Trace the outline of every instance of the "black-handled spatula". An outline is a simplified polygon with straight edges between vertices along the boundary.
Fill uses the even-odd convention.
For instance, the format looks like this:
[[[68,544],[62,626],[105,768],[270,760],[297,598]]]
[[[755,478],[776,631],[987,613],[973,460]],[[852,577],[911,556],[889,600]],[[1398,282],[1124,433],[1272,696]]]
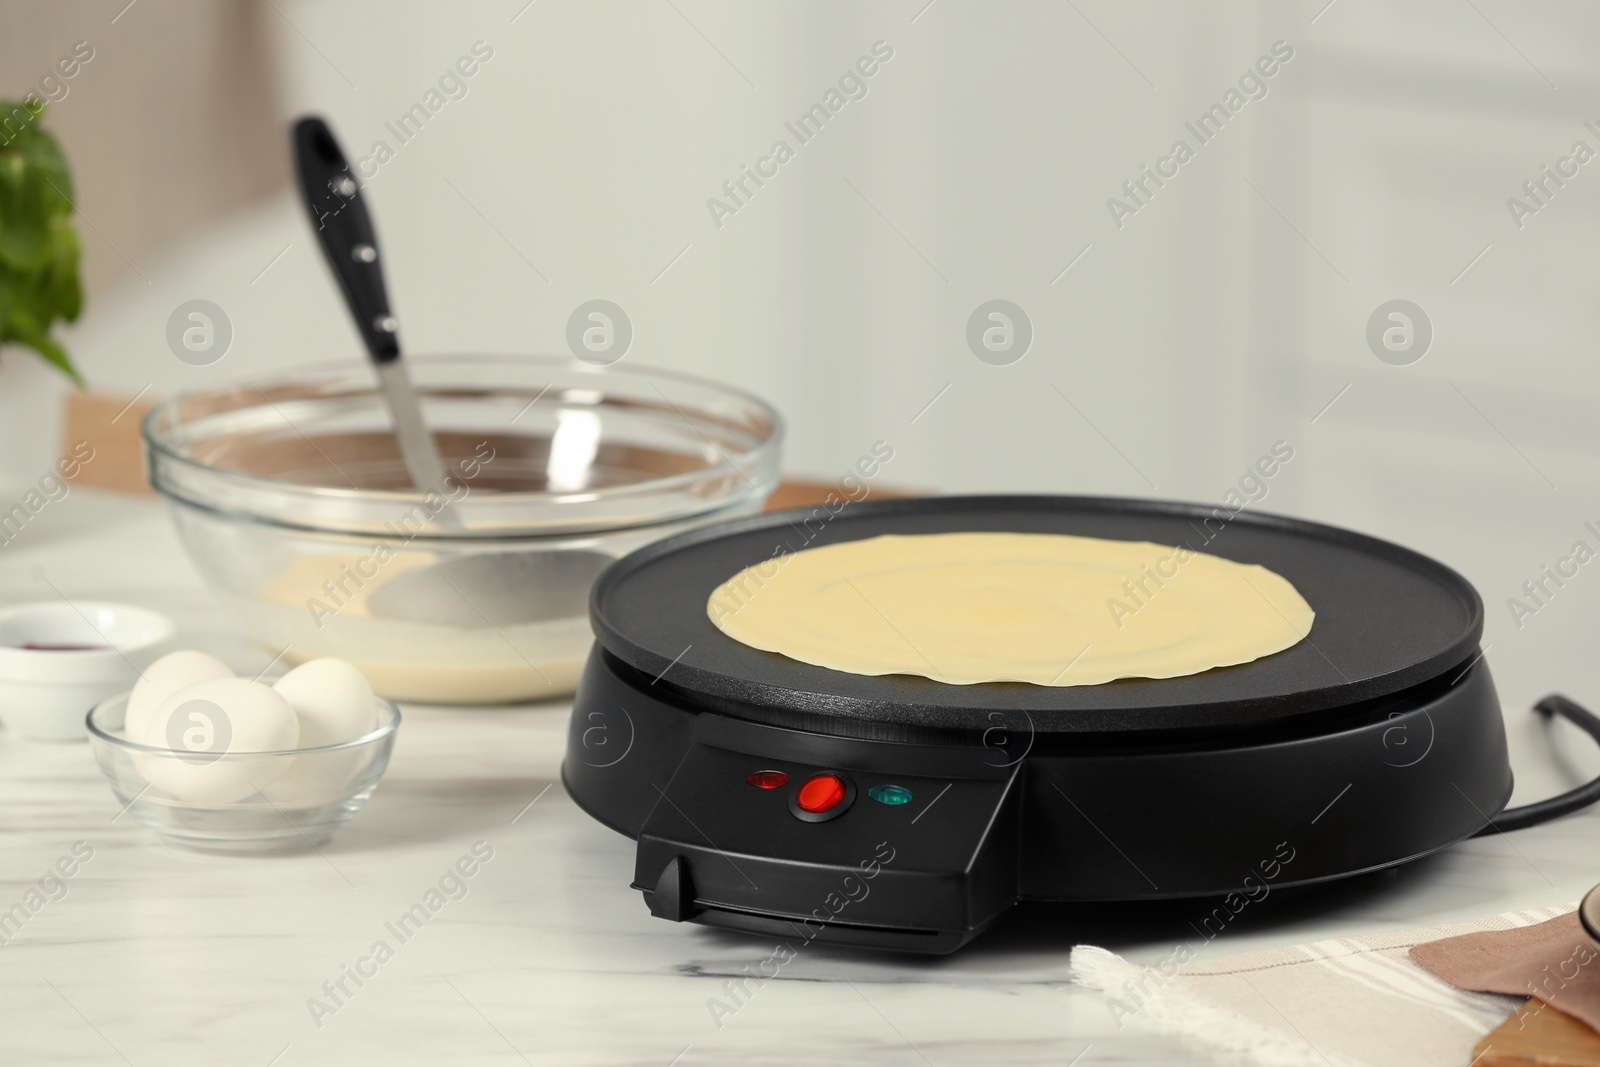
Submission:
[[[415,489],[444,492],[445,470],[432,435],[428,432],[400,350],[397,321],[390,311],[374,229],[349,163],[324,119],[310,115],[295,122],[292,135],[295,164],[303,200],[313,228],[378,373],[381,390],[393,420],[403,462]],[[447,509],[439,514],[442,524],[455,524],[454,514]]]
[[[348,162],[324,120],[309,115],[294,124],[293,143],[297,174],[311,223],[376,367],[409,477],[416,489],[443,491],[445,472],[434,441],[424,423],[400,351],[396,321],[389,308],[374,229]],[[375,616],[466,629],[583,619],[591,580],[613,559],[606,553],[572,549],[447,555],[432,564],[400,572],[371,592],[367,607]],[[446,507],[436,515],[441,526],[454,532],[464,529],[453,507]]]

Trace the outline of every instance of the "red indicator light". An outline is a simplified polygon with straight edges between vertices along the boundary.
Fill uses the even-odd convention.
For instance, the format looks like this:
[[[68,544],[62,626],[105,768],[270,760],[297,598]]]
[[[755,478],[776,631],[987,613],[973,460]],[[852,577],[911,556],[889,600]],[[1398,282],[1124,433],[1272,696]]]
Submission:
[[[827,812],[839,805],[846,798],[846,788],[844,782],[836,776],[829,774],[821,774],[811,778],[800,787],[796,800],[797,805],[805,812],[816,814]]]
[[[747,783],[754,787],[767,790],[777,789],[787,785],[790,779],[788,775],[779,771],[766,770],[750,773],[746,779]]]

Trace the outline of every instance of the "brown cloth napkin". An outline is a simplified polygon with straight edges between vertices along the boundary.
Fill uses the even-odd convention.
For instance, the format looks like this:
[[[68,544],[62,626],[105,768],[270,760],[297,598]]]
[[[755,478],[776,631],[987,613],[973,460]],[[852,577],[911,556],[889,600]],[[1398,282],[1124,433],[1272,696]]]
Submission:
[[[1532,996],[1600,1031],[1600,949],[1582,928],[1575,911],[1535,925],[1470,933],[1413,946],[1409,954],[1425,968],[1462,990]]]

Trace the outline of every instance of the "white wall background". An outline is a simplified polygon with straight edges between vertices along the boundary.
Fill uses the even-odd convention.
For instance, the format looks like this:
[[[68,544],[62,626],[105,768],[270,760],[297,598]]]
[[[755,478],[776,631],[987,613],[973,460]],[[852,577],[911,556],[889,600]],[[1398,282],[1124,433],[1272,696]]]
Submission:
[[[1217,500],[1279,438],[1297,449],[1263,506],[1360,528],[1423,549],[1466,572],[1488,601],[1490,658],[1513,709],[1555,687],[1600,702],[1588,623],[1600,605],[1600,563],[1518,631],[1504,601],[1600,518],[1600,360],[1595,359],[1600,161],[1585,167],[1519,230],[1504,202],[1581,138],[1600,151],[1584,120],[1600,118],[1600,7],[1488,0],[1311,0],[1291,3],[815,2],[481,0],[446,5],[388,0],[280,0],[269,24],[283,68],[286,116],[320,110],[358,156],[480,38],[495,57],[369,184],[406,344],[413,350],[561,351],[568,313],[595,296],[621,303],[637,329],[631,359],[736,382],[776,402],[790,420],[789,469],[818,476],[841,470],[879,437],[897,448],[885,480],[931,490],[1085,492]],[[359,350],[297,206],[287,200],[220,225],[94,308],[70,340],[97,386],[164,392],[261,368]],[[718,230],[705,201],[768,145],[878,39],[895,52],[855,101]],[[1281,39],[1295,57],[1144,209],[1117,229],[1105,203]],[[51,460],[55,382],[12,358],[0,406],[5,473],[22,479]],[[162,329],[174,306],[200,296],[222,305],[236,329],[232,352],[213,367],[189,368],[167,352]],[[995,296],[1021,304],[1037,331],[1031,352],[1011,367],[980,363],[963,339],[968,314]],[[1380,363],[1364,341],[1368,315],[1394,297],[1422,305],[1436,333],[1425,359],[1405,368]]]

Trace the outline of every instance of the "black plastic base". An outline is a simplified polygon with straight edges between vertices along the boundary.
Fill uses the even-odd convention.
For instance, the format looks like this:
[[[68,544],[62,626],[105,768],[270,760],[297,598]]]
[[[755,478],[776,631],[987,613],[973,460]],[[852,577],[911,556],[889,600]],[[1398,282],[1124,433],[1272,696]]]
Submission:
[[[1472,835],[1504,807],[1513,788],[1501,715],[1489,672],[1481,660],[1398,696],[1272,728],[1164,735],[1036,735],[1009,718],[980,735],[935,734],[885,742],[831,733],[824,714],[813,729],[787,729],[702,710],[596,647],[578,687],[562,776],[571,795],[590,815],[638,841],[634,886],[657,916],[784,938],[933,953],[949,952],[968,942],[1020,899],[1068,901],[1217,897],[1216,924],[1271,889],[1343,877],[1413,860]],[[789,810],[792,793],[821,769],[844,774],[859,795],[844,816],[821,823],[801,821]],[[911,802],[893,807],[869,798],[871,786],[893,784],[911,792]],[[787,773],[789,785],[768,791],[746,783],[758,769]]]

